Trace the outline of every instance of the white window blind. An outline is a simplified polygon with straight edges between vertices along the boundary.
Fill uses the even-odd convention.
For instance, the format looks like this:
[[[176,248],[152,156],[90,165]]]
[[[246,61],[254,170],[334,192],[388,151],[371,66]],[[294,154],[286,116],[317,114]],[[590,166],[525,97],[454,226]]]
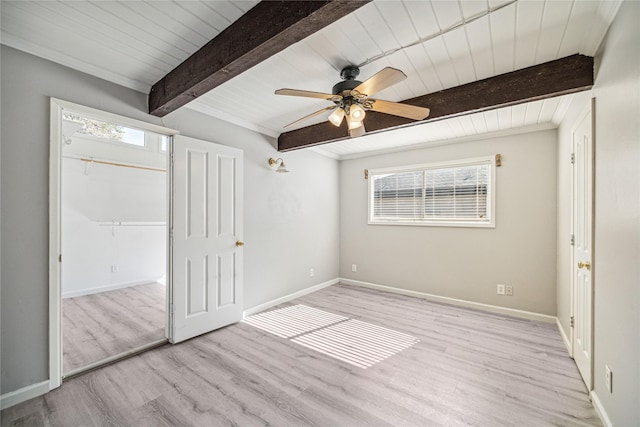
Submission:
[[[493,209],[494,158],[483,158],[444,163],[412,166],[404,168],[377,170],[369,171],[370,188],[369,201],[369,222],[373,224],[445,225],[476,226],[494,226]]]

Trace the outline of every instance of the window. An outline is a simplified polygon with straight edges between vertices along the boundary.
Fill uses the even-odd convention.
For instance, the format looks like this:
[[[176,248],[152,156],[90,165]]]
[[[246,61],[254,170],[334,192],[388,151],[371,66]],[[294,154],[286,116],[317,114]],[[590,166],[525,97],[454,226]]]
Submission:
[[[144,131],[93,119],[88,118],[66,111],[63,114],[63,120],[78,123],[84,126],[76,132],[79,134],[88,135],[93,137],[110,140],[112,142],[118,142],[132,145],[140,147],[145,147],[145,135]]]
[[[444,163],[417,165],[400,168],[373,170],[369,171],[369,224],[458,226],[495,227],[494,203],[495,171],[495,157],[485,157]]]
[[[167,149],[168,137],[163,135],[161,136],[160,137],[160,151],[162,152],[166,152]]]

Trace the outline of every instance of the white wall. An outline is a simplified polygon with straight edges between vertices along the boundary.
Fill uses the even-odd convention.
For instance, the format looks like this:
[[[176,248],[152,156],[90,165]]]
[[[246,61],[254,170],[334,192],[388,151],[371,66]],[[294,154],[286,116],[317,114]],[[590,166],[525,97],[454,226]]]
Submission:
[[[594,251],[594,388],[597,398],[615,426],[640,426],[640,136],[640,56],[638,46],[640,38],[640,2],[624,1],[596,57],[595,87],[590,95],[595,96],[595,228]],[[564,331],[569,332],[567,318],[570,312],[570,282],[568,268],[558,279],[558,309]],[[572,118],[584,108],[584,99],[574,103],[559,131],[560,151],[565,154],[570,146],[570,129]],[[564,171],[559,182],[559,198],[570,200],[570,184]],[[609,393],[605,386],[605,364],[613,371],[613,394]],[[568,263],[567,248],[559,234],[558,249],[562,255],[557,262]],[[571,214],[564,203],[558,217]],[[560,170],[567,167],[561,163]]]
[[[62,281],[62,298],[84,295],[128,286],[156,281],[166,273],[166,225],[158,225],[166,223],[166,172],[121,167],[96,163],[91,164],[72,158],[62,158],[62,165]],[[113,221],[127,225],[107,226],[103,224]]]
[[[245,163],[244,190],[245,272],[244,307],[248,308],[338,277],[338,162],[305,150],[283,155],[292,174],[276,174],[268,166],[267,159],[277,155],[274,139],[184,108],[161,119],[147,115],[146,95],[93,77],[2,45],[1,56],[1,201],[1,273],[2,293],[0,331],[2,339],[0,393],[4,394],[48,379],[48,220],[49,96],[176,129],[185,135],[244,149]],[[315,277],[309,277],[310,267],[315,268]]]
[[[340,268],[341,277],[420,292],[551,315],[555,315],[556,245],[556,131],[548,130],[513,136],[508,136],[350,160],[341,162],[341,235]],[[474,228],[374,225],[367,225],[367,184],[362,170],[495,155],[502,154],[502,166],[496,169],[497,203],[496,228]],[[496,295],[497,283],[514,285],[514,297]],[[357,264],[357,273],[351,271],[351,264]]]
[[[338,162],[307,150],[284,153],[276,152],[276,140],[190,110],[184,110],[173,114],[164,122],[168,126],[182,131],[185,135],[237,147],[244,150],[245,181],[244,202],[244,285],[244,308],[248,309],[277,298],[338,277],[339,227],[339,205]],[[283,157],[291,173],[275,173],[268,163],[269,157]],[[316,276],[310,277],[309,268],[314,268]]]

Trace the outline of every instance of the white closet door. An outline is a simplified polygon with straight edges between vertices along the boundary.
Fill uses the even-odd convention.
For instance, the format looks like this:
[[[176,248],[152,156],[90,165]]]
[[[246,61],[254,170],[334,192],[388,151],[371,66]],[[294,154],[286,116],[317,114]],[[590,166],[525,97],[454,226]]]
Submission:
[[[573,341],[573,355],[578,368],[588,389],[592,390],[592,347],[593,325],[592,321],[593,299],[592,266],[593,198],[593,158],[592,111],[590,107],[579,120],[573,131],[573,147],[574,157],[573,178],[574,182],[573,193],[574,263],[573,267],[574,287],[573,293],[574,297],[573,314],[574,318]]]
[[[242,226],[243,152],[237,149],[182,136],[175,136],[173,147],[173,182],[172,249],[173,302],[170,339],[174,344],[238,321],[242,319],[243,250],[242,245]]]

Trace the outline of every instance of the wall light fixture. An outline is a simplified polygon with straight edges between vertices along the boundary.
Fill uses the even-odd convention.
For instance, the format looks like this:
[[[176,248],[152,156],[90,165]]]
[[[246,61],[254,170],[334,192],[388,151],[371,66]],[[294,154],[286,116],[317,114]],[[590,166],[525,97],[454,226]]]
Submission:
[[[274,172],[281,173],[286,173],[290,172],[290,171],[286,169],[286,166],[283,159],[281,158],[276,159],[272,158],[269,159],[269,164],[272,168],[277,166],[277,167]]]

